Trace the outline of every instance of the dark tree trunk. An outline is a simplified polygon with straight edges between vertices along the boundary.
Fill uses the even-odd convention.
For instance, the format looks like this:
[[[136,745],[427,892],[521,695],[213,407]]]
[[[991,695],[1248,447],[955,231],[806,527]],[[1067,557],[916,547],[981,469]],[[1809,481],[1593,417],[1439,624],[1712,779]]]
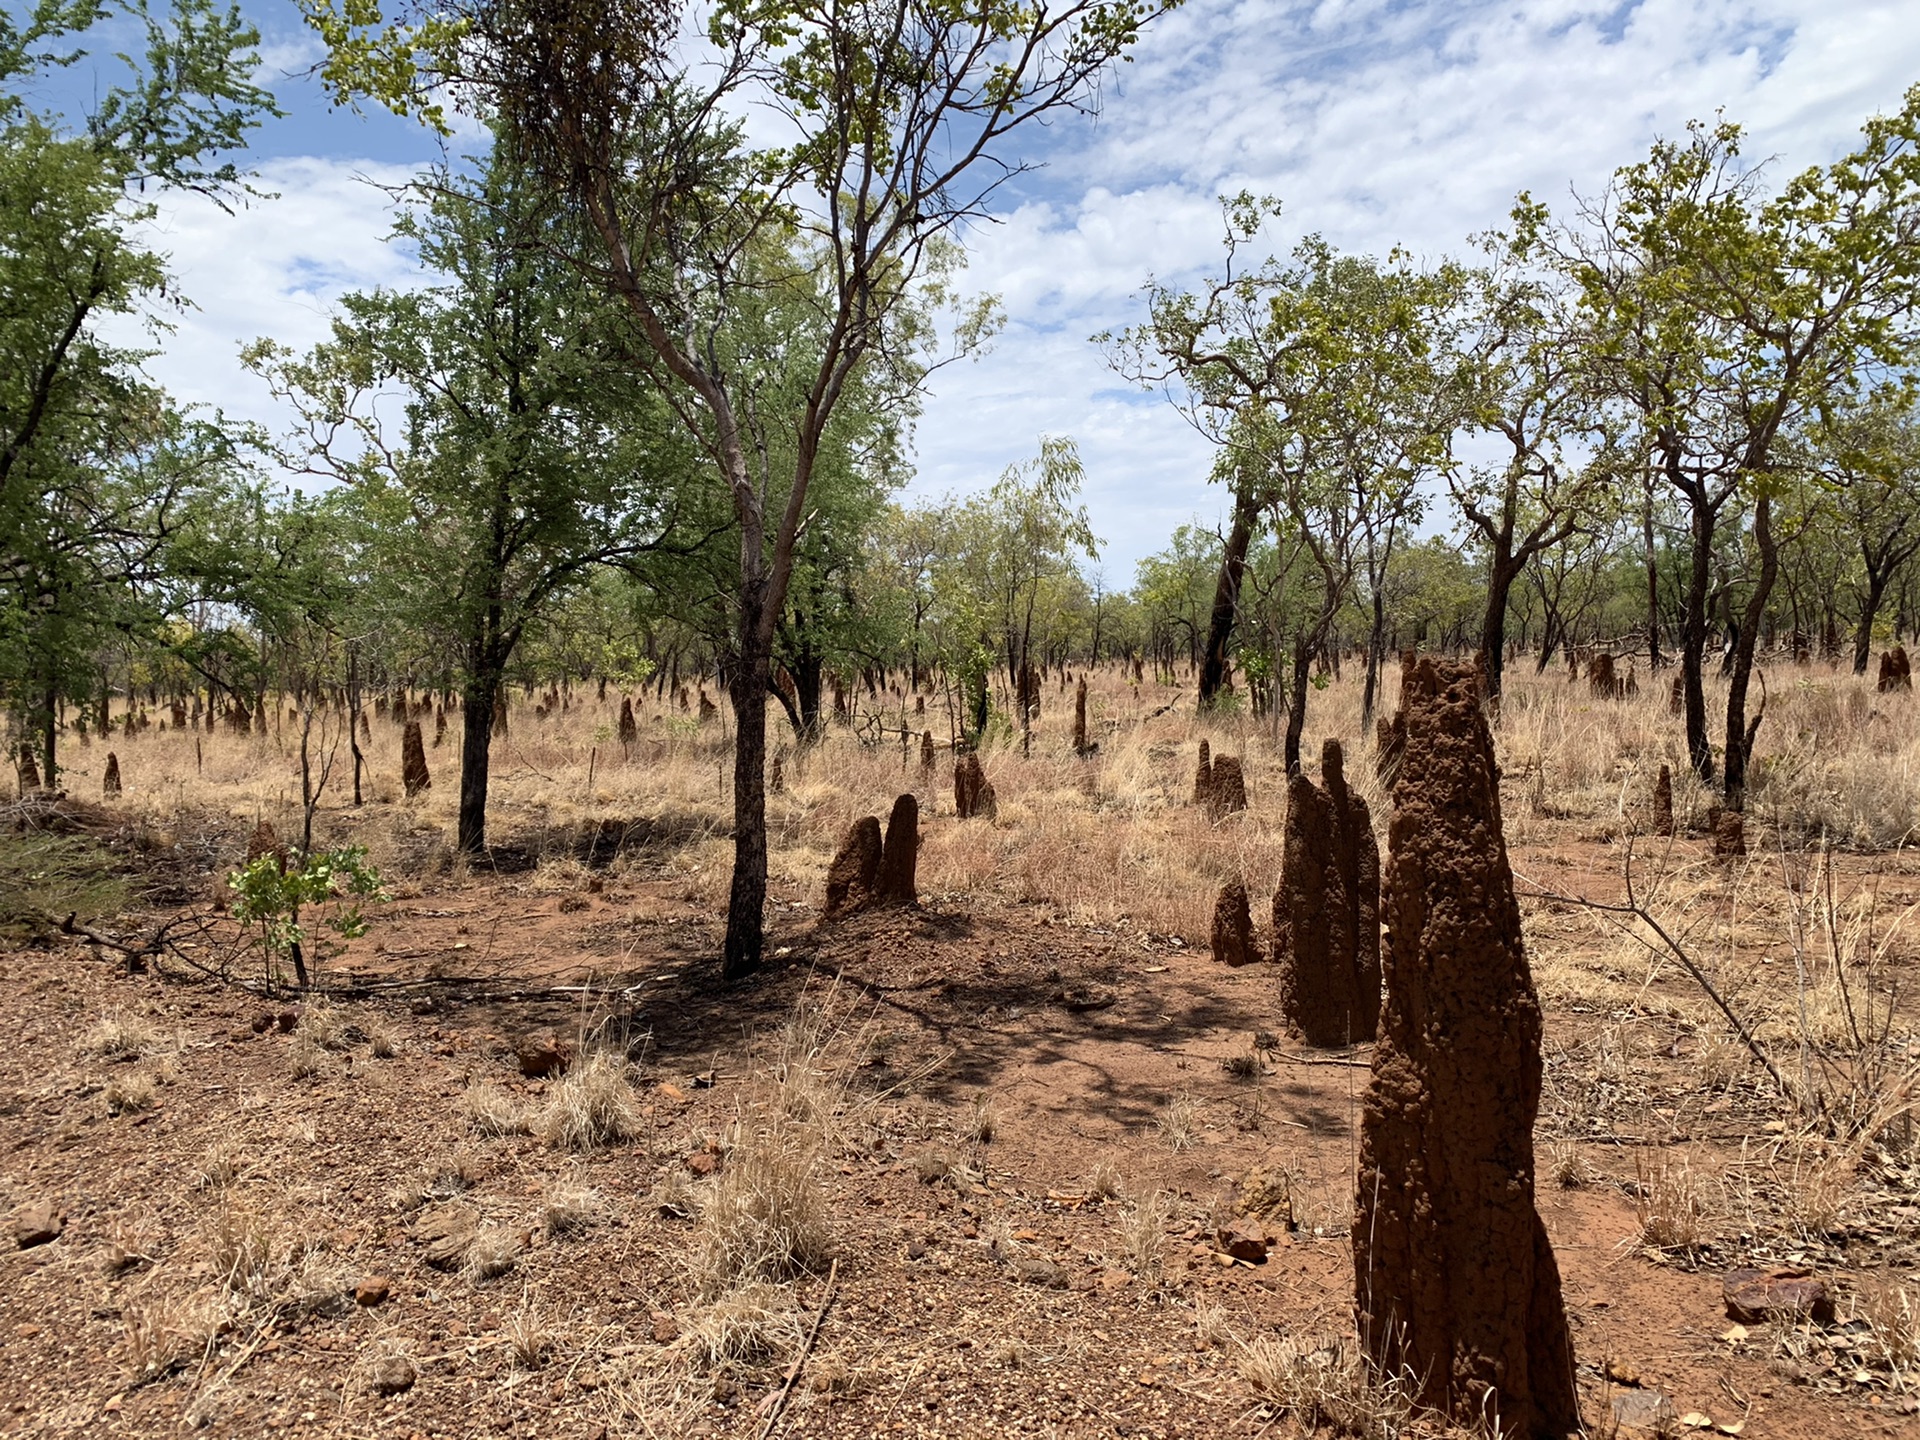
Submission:
[[[1713,526],[1714,516],[1701,497],[1692,497],[1692,550],[1682,638],[1682,670],[1686,732],[1690,764],[1703,783],[1713,782],[1714,762],[1708,731],[1702,678],[1707,635],[1707,606],[1711,575]]]
[[[457,830],[457,846],[460,853],[471,856],[483,855],[486,845],[486,817],[490,775],[490,747],[495,709],[500,688],[503,665],[483,659],[471,664],[462,695],[462,748]]]
[[[1301,773],[1301,743],[1310,687],[1309,669],[1315,648],[1306,636],[1296,637],[1293,649],[1293,663],[1290,678],[1291,693],[1284,742],[1283,756],[1286,774],[1292,776]]]
[[[1384,595],[1380,584],[1373,585],[1373,616],[1369,634],[1365,671],[1361,725],[1363,735],[1370,731],[1377,702],[1379,674],[1384,661],[1386,634]]]
[[[1496,556],[1490,566],[1487,581],[1487,602],[1481,630],[1480,655],[1484,666],[1486,695],[1490,701],[1497,700],[1501,692],[1505,659],[1506,627],[1510,592],[1521,568],[1509,559],[1503,560]]]
[[[1869,569],[1868,582],[1855,633],[1852,670],[1855,675],[1865,675],[1870,661],[1873,625],[1883,600],[1888,578]]]
[[[1660,631],[1657,556],[1655,545],[1653,487],[1649,481],[1643,515],[1643,538],[1646,559],[1648,608],[1647,613],[1647,637],[1650,669],[1657,670],[1661,663],[1659,644]]]
[[[735,712],[734,855],[722,968],[722,980],[737,980],[757,970],[762,961],[768,861],[765,812],[766,711],[770,672],[770,653],[749,634],[729,676],[729,693]]]
[[[1732,655],[1726,722],[1725,766],[1725,801],[1729,811],[1743,811],[1750,734],[1746,714],[1746,700],[1756,646],[1768,602],[1778,574],[1778,547],[1771,532],[1770,499],[1764,492],[1755,501],[1753,524],[1756,544],[1761,558],[1760,572],[1749,600]]]
[[[1211,612],[1206,650],[1200,673],[1198,703],[1201,709],[1210,708],[1226,682],[1228,649],[1237,616],[1239,596],[1245,569],[1246,558],[1258,517],[1258,503],[1247,489],[1236,489],[1232,526],[1227,537]]]

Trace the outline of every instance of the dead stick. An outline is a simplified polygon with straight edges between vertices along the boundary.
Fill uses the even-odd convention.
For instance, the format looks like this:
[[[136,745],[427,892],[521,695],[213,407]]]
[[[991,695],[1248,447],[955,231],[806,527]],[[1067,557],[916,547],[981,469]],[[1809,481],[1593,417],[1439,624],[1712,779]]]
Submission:
[[[760,1432],[760,1440],[765,1440],[772,1435],[781,1417],[790,1394],[813,1350],[825,1317],[834,1297],[837,1279],[837,1257],[830,1266],[825,1296],[815,1316],[805,1344],[790,1369],[781,1388],[775,1395],[765,1423]]]

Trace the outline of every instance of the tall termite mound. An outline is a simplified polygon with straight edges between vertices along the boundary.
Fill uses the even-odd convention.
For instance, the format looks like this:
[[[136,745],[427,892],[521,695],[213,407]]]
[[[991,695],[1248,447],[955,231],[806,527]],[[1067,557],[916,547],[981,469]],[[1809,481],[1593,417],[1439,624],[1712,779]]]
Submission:
[[[1660,767],[1654,786],[1652,799],[1654,831],[1659,836],[1671,836],[1674,832],[1673,793],[1670,767],[1664,763]]]
[[[922,732],[920,755],[920,764],[923,781],[932,780],[936,765],[936,757],[935,746],[931,730]]]
[[[1534,1203],[1533,1132],[1540,1097],[1542,1016],[1526,959],[1501,824],[1497,768],[1474,669],[1420,659],[1403,681],[1401,708],[1407,734],[1389,836],[1385,1009],[1366,1097],[1352,1239],[1359,1329],[1368,1358],[1380,1373],[1404,1379],[1414,1402],[1449,1413],[1459,1424],[1515,1436],[1562,1436],[1580,1427],[1572,1350],[1557,1266]]]
[[[1622,691],[1615,670],[1614,657],[1609,654],[1597,654],[1592,658],[1589,668],[1589,679],[1590,693],[1597,698],[1617,698]]]
[[[1669,713],[1675,716],[1685,714],[1685,683],[1683,674],[1675,674],[1671,679],[1669,691]]]
[[[1329,739],[1322,744],[1322,789],[1301,773],[1290,778],[1280,884],[1273,903],[1275,961],[1281,966],[1281,1004],[1287,1020],[1311,1046],[1330,1047],[1371,1040],[1378,1026],[1381,976],[1379,937],[1379,853],[1366,802],[1349,790],[1344,778],[1344,756],[1339,742]]]
[[[42,788],[34,750],[30,742],[23,741],[18,745],[17,760],[17,769],[20,792],[23,799]]]
[[[1197,762],[1193,788],[1193,803],[1204,806],[1210,804],[1212,792],[1212,770],[1209,740],[1203,738],[1199,741]]]
[[[286,870],[289,858],[285,848],[281,843],[273,826],[267,819],[261,818],[249,836],[246,853],[246,862],[249,866],[263,857],[271,857],[283,874]]]
[[[969,752],[956,761],[954,782],[956,811],[961,819],[982,818],[993,821],[997,815],[997,797],[976,755]]]
[[[1253,962],[1257,957],[1252,930],[1249,897],[1244,884],[1236,879],[1222,887],[1217,898],[1211,930],[1211,947],[1213,960],[1237,968]]]
[[[1898,690],[1910,690],[1912,686],[1910,660],[1903,646],[1897,644],[1881,655],[1876,688],[1883,693]]]
[[[411,798],[431,788],[431,780],[420,723],[410,719],[404,725],[402,739],[402,776],[405,795]]]
[[[1087,725],[1087,684],[1083,675],[1076,685],[1073,733],[1073,748],[1077,756],[1085,757],[1093,753],[1093,747],[1089,745]]]
[[[122,792],[122,779],[117,754],[112,751],[108,752],[102,787],[104,797],[109,798],[118,797]]]
[[[623,697],[617,724],[617,738],[624,749],[630,749],[637,739],[637,726],[630,697]]]
[[[1208,813],[1215,819],[1246,810],[1248,802],[1240,758],[1229,755],[1222,755],[1213,759],[1211,770],[1211,784],[1207,800]]]
[[[879,822],[876,817],[866,816],[855,822],[830,865],[827,877],[824,913],[826,919],[835,919],[864,907],[876,898],[879,873],[883,854],[883,843]]]
[[[918,801],[912,794],[902,793],[894,803],[885,832],[879,876],[879,898],[884,902],[912,906],[917,904],[916,873],[918,844]]]

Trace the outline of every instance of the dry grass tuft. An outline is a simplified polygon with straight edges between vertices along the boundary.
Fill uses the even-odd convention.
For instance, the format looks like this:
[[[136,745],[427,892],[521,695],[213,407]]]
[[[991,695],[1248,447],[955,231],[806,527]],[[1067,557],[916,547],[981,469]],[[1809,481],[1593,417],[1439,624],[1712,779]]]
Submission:
[[[468,1253],[467,1268],[470,1277],[477,1283],[496,1279],[509,1273],[515,1268],[523,1251],[523,1243],[519,1235],[504,1226],[483,1226],[476,1234]]]
[[[567,1238],[581,1235],[607,1218],[607,1205],[600,1192],[589,1187],[570,1185],[549,1192],[542,1209],[543,1226],[548,1236],[555,1238]]]
[[[1704,1189],[1685,1160],[1675,1163],[1662,1156],[1656,1167],[1650,1167],[1644,1159],[1636,1160],[1637,1179],[1635,1204],[1639,1243],[1657,1250],[1690,1251],[1699,1248],[1703,1237],[1702,1228],[1706,1210]]]
[[[161,1032],[146,1018],[115,1009],[102,1016],[87,1032],[81,1042],[82,1051],[93,1055],[111,1058],[136,1058],[164,1043]]]
[[[1172,1150],[1179,1152],[1189,1149],[1196,1143],[1198,1113],[1196,1105],[1190,1096],[1182,1094],[1171,1099],[1158,1115],[1156,1125],[1161,1136]]]
[[[194,1172],[193,1185],[196,1190],[219,1192],[232,1184],[244,1171],[243,1155],[238,1146],[229,1141],[219,1141],[202,1154]]]
[[[332,1060],[328,1049],[302,1027],[292,1036],[286,1051],[289,1072],[293,1079],[306,1079],[324,1075],[332,1068]]]
[[[479,1135],[495,1138],[530,1133],[531,1126],[527,1111],[514,1096],[494,1085],[480,1084],[468,1088],[461,1098],[461,1109],[467,1128]]]
[[[1164,1256],[1166,1229],[1174,1210],[1174,1198],[1165,1191],[1155,1190],[1130,1208],[1120,1222],[1121,1242],[1130,1269],[1141,1278],[1154,1278],[1160,1274]]]
[[[109,1113],[116,1116],[150,1109],[154,1102],[156,1086],[153,1075],[142,1071],[132,1071],[115,1077],[105,1086],[104,1097]]]
[[[1242,1344],[1237,1366],[1242,1377],[1257,1396],[1307,1429],[1327,1426],[1340,1433],[1370,1440],[1388,1440],[1402,1432],[1410,1410],[1398,1384],[1376,1377],[1353,1345],[1341,1339],[1302,1341],[1290,1336],[1263,1336]]]
[[[524,1291],[521,1304],[505,1323],[502,1334],[507,1345],[510,1364],[516,1371],[532,1371],[541,1368],[550,1357],[556,1342],[556,1335]]]
[[[724,1169],[699,1205],[695,1263],[698,1290],[709,1299],[745,1283],[760,1280],[781,1280],[819,1267],[831,1256],[832,1242],[828,1200],[815,1171],[822,1151],[818,1133],[805,1127],[762,1123],[745,1130],[728,1155]]]
[[[725,1292],[686,1315],[680,1340],[692,1365],[703,1373],[746,1374],[782,1362],[797,1350],[803,1339],[802,1318],[789,1290],[775,1284],[751,1283]]]
[[[121,1313],[123,1370],[128,1380],[137,1384],[159,1379],[208,1355],[226,1321],[223,1308],[211,1296],[201,1295],[187,1296],[154,1295],[124,1307]]]
[[[639,1130],[640,1118],[636,1099],[628,1077],[626,1060],[610,1051],[597,1051],[583,1057],[550,1090],[547,1102],[532,1121],[531,1128],[550,1148],[583,1151],[631,1139]]]
[[[1590,1178],[1590,1168],[1576,1144],[1570,1141],[1550,1143],[1547,1152],[1547,1172],[1553,1183],[1564,1188],[1577,1188],[1587,1183]]]
[[[1100,1201],[1122,1198],[1126,1191],[1119,1169],[1111,1160],[1104,1158],[1097,1163],[1088,1180],[1089,1196]]]
[[[975,1100],[969,1117],[968,1134],[976,1142],[984,1145],[993,1141],[1001,1123],[1001,1114],[998,1105],[990,1095],[983,1094]]]

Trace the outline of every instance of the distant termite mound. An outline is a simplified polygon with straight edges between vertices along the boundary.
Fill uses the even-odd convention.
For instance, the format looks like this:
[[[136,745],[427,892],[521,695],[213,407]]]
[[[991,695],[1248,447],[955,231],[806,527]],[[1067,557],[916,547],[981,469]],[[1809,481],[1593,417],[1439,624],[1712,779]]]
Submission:
[[[1877,690],[1883,693],[1899,690],[1910,690],[1912,686],[1910,660],[1903,646],[1897,644],[1880,656],[1877,683]]]
[[[1378,1025],[1381,975],[1379,941],[1379,853],[1366,803],[1346,787],[1342,747],[1331,738],[1323,743],[1321,789],[1303,774],[1290,777],[1280,885],[1273,902],[1274,958],[1281,968],[1281,1006],[1286,1019],[1310,1046],[1334,1047],[1372,1039]]]
[[[1664,763],[1660,766],[1653,790],[1652,801],[1654,831],[1658,836],[1671,836],[1674,832],[1672,777],[1669,765]]]
[[[1237,968],[1253,962],[1258,957],[1252,931],[1249,897],[1244,884],[1236,879],[1222,887],[1217,898],[1212,922],[1211,947],[1214,960]]]
[[[981,818],[991,821],[997,817],[997,798],[976,754],[969,752],[956,761],[954,782],[956,811],[960,819]]]
[[[1613,655],[1603,653],[1595,655],[1590,662],[1588,677],[1591,696],[1597,698],[1610,699],[1620,697],[1621,686],[1616,674]]]
[[[20,793],[23,799],[42,788],[34,751],[30,742],[23,741],[18,745],[17,758],[17,770]]]
[[[117,754],[112,751],[108,752],[102,786],[104,798],[114,798],[122,794],[122,779]]]
[[[405,722],[402,738],[402,774],[404,794],[408,797],[414,797],[431,788],[431,780],[420,723],[411,719]]]
[[[866,815],[855,822],[832,861],[827,874],[824,918],[836,919],[865,907],[877,898],[878,880],[883,854],[883,842],[878,818]]]
[[[1534,1204],[1533,1131],[1541,1090],[1541,1011],[1527,964],[1502,828],[1493,746],[1473,668],[1421,659],[1404,678],[1401,701],[1406,737],[1389,838],[1385,1009],[1364,1108],[1353,1242],[1359,1332],[1376,1372],[1403,1380],[1414,1403],[1445,1412],[1462,1426],[1514,1436],[1562,1436],[1580,1428],[1572,1348],[1556,1262]]]
[[[909,906],[917,905],[916,874],[918,846],[918,802],[914,794],[904,793],[897,797],[890,814],[884,839],[879,877],[879,898],[884,902]]]
[[[1708,808],[1707,825],[1712,844],[1712,854],[1719,859],[1734,859],[1746,856],[1748,852],[1744,831],[1744,818],[1741,812],[1724,810],[1717,805]]]
[[[1669,693],[1669,713],[1677,716],[1685,713],[1685,692],[1684,675],[1676,673],[1671,679]]]
[[[617,737],[623,748],[630,750],[637,739],[637,723],[634,715],[631,698],[623,696],[617,726]]]
[[[1076,688],[1073,733],[1073,747],[1075,754],[1083,758],[1090,756],[1098,746],[1089,743],[1087,724],[1087,685],[1084,675],[1079,678]]]
[[[1194,804],[1205,806],[1210,804],[1213,785],[1210,745],[1208,739],[1202,738],[1199,743],[1192,799]]]
[[[922,735],[920,757],[920,763],[923,780],[930,780],[933,776],[936,766],[936,749],[931,731],[924,731]]]
[[[1214,758],[1211,768],[1212,779],[1207,804],[1208,814],[1215,819],[1246,810],[1248,801],[1241,761],[1235,756],[1224,755]]]
[[[262,817],[257,823],[248,840],[246,855],[246,862],[249,866],[263,857],[272,857],[280,871],[284,874],[288,863],[288,855],[271,823]]]

